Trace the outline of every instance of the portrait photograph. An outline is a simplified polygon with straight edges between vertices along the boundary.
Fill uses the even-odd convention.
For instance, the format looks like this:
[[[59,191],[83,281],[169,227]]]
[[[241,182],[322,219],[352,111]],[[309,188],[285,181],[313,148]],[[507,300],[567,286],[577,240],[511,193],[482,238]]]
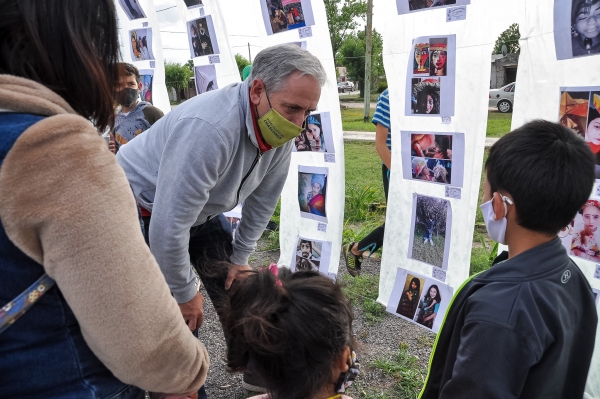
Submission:
[[[134,20],[138,19],[147,18],[138,1],[139,0],[119,0],[119,3],[122,8],[129,19],[130,20]]]
[[[440,79],[438,78],[412,78],[412,107],[411,114],[432,115],[440,115],[441,106]]]
[[[571,223],[560,231],[558,235],[570,255],[585,260],[596,263],[600,262],[600,232],[598,228],[600,225],[600,198],[596,197],[591,197],[580,209]]]
[[[142,28],[144,29],[129,30],[130,45],[131,55],[133,61],[155,60],[152,50],[152,28]]]
[[[314,19],[310,0],[261,0],[261,9],[266,30],[268,35],[280,33],[300,28],[306,26],[310,26],[314,25]]]
[[[431,38],[429,45],[429,72],[430,76],[447,76],[447,60],[448,56],[447,45],[447,38]]]
[[[214,65],[206,65],[202,66],[194,66],[195,79],[195,83],[198,96],[199,95],[206,92],[218,89],[217,79],[216,74],[216,69]]]
[[[554,34],[557,58],[559,60],[585,56],[600,55],[600,0],[554,0]]]
[[[318,271],[328,277],[329,264],[331,252],[331,242],[319,240],[298,236],[297,243],[290,265],[290,270],[293,272],[304,271]]]
[[[141,93],[140,93],[142,101],[145,101],[153,104],[152,89],[154,70],[150,69],[146,70],[142,69],[143,70],[139,70],[141,79],[142,87]]]
[[[451,214],[449,201],[444,199],[413,194],[413,210],[411,224],[411,233],[409,247],[410,258],[447,270],[447,260],[451,227]]]
[[[316,220],[326,223],[327,219],[326,208],[328,168],[318,167],[298,166],[298,201],[302,218],[303,217]]]
[[[306,128],[295,138],[294,143],[293,151],[300,152],[311,152],[334,153],[333,136],[331,126],[331,120],[329,112],[323,112],[309,115],[306,120],[305,124]]]
[[[189,46],[190,44],[190,54],[192,58],[211,55],[220,53],[219,51],[212,21],[212,18],[209,14],[208,16],[189,21],[187,23]]]

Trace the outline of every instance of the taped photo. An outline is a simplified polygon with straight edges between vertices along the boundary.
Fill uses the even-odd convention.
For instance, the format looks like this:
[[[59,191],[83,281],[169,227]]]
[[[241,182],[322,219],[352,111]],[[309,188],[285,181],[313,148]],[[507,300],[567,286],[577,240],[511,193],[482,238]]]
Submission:
[[[198,8],[203,6],[202,0],[184,0],[184,4],[185,3],[187,8],[190,9]]]
[[[399,14],[405,14],[410,12],[419,11],[463,5],[467,5],[470,4],[470,0],[396,0],[397,9]]]
[[[152,28],[142,28],[142,29],[129,30],[130,45],[130,49],[132,60],[135,61],[154,60],[155,58],[152,51]]]
[[[152,69],[139,69],[140,77],[140,81],[142,84],[142,89],[140,94],[142,101],[150,102],[152,105],[153,101],[153,95],[152,97],[154,70]]]
[[[311,152],[334,153],[333,137],[331,123],[330,112],[323,112],[309,115],[306,120],[306,129],[304,130],[295,138],[294,143],[293,151],[298,152]]]
[[[462,187],[464,176],[464,155],[465,141],[463,133],[453,133],[419,132],[401,131],[401,146],[403,178],[422,181],[432,183]]]
[[[139,0],[119,0],[119,3],[122,8],[129,19],[130,20],[134,20],[138,19],[147,18],[138,1]]]
[[[260,0],[262,14],[267,34],[270,35],[314,25],[314,19],[310,0]]]
[[[600,86],[593,87],[565,87],[561,88],[560,97],[559,122],[564,126],[570,129],[581,137],[587,142],[595,156],[596,160],[596,180],[600,179]]]
[[[580,209],[571,223],[560,231],[558,235],[561,239],[563,245],[571,256],[597,263],[600,262],[600,226],[600,198],[596,197],[592,197]]]
[[[216,54],[219,54],[219,50],[214,29],[212,18],[209,14],[208,16],[192,20],[187,22],[188,38],[190,49],[191,58]]]
[[[596,55],[600,54],[600,0],[554,0],[554,35],[557,59],[560,60],[584,56]]]
[[[327,224],[326,202],[327,194],[328,168],[320,167],[298,166],[298,201],[300,209],[301,217],[316,220]]]
[[[216,74],[216,69],[214,65],[207,65],[203,66],[194,66],[195,79],[195,83],[198,96],[199,95],[206,92],[218,89],[217,79]]]
[[[328,277],[329,264],[331,251],[331,242],[312,239],[299,236],[297,240],[297,244],[295,248],[295,252],[290,263],[290,269],[292,272],[303,271],[318,271]]]
[[[411,224],[411,233],[409,241],[409,258],[420,261],[429,265],[447,270],[448,264],[448,257],[450,245],[451,219],[451,206],[448,200],[432,197],[413,194],[413,204]]]
[[[455,101],[455,80],[456,50],[455,36],[419,37],[412,42],[413,55],[409,64],[407,79],[406,107],[405,111],[406,115],[433,116],[440,116],[449,117],[454,115]]]
[[[398,267],[394,285],[386,310],[391,313],[404,319],[414,323],[435,333],[439,330],[453,294],[453,288],[433,278],[424,276]]]

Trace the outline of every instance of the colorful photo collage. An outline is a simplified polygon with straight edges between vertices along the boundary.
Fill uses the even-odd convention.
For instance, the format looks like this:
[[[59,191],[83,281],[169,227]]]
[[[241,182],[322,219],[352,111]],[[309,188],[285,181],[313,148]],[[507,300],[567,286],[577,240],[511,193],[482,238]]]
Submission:
[[[187,23],[189,45],[191,58],[219,54],[219,49],[212,19],[212,16],[208,15],[207,16],[189,21]]]
[[[290,270],[293,272],[304,271],[317,271],[326,276],[328,276],[329,264],[332,243],[331,242],[312,239],[299,236],[297,239],[297,244],[290,265]]]
[[[275,34],[301,28],[305,26],[310,26],[314,25],[314,19],[310,0],[261,0],[261,7],[264,23],[268,35]]]
[[[464,133],[441,133],[419,132],[401,131],[401,136],[403,171],[403,178],[459,187],[463,186],[464,166]]]
[[[561,60],[584,56],[596,55],[600,54],[600,2],[593,0],[554,0],[554,35],[557,59]]]
[[[572,130],[583,138],[589,145],[596,158],[596,179],[600,179],[600,86],[594,87],[567,87],[561,88],[560,98],[559,121],[562,125]]]
[[[390,313],[405,319],[431,331],[437,333],[441,325],[453,294],[453,288],[433,278],[424,276],[398,267],[394,285],[386,310]]]
[[[333,137],[331,125],[330,112],[324,112],[322,113],[316,113],[308,116],[305,123],[306,129],[304,130],[295,138],[293,150],[295,152],[311,152],[334,153]]]
[[[433,116],[454,116],[455,57],[456,53],[455,35],[427,37],[416,38],[413,42],[413,55],[410,60],[407,78],[406,115]]]
[[[298,166],[298,200],[301,216],[302,217],[319,221],[327,224],[326,202],[327,194],[328,168],[322,167]]]

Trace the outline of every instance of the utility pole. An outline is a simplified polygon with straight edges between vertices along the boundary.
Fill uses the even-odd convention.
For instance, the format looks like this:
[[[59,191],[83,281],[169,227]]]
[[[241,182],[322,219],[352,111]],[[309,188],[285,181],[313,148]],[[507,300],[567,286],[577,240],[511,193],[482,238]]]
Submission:
[[[249,57],[250,65],[252,62],[250,47],[250,43],[248,43],[248,47]]]
[[[366,38],[365,66],[364,89],[364,122],[366,123],[370,122],[370,101],[371,79],[371,66],[372,44],[372,16],[373,0],[368,0],[367,5],[368,6],[367,13]]]

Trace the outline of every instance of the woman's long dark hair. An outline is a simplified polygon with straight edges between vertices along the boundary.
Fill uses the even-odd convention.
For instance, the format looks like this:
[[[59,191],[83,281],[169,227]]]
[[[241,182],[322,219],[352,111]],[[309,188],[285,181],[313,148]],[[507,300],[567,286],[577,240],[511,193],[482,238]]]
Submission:
[[[408,291],[412,290],[412,283],[415,282],[417,291],[420,291],[420,280],[418,278],[414,277],[413,278],[410,283],[408,289]]]
[[[329,384],[338,384],[337,377],[331,376],[334,365],[344,351],[345,346],[355,347],[352,331],[352,310],[342,292],[341,287],[317,272],[306,271],[291,273],[287,268],[279,268],[279,286],[276,277],[267,269],[252,273],[240,283],[224,308],[224,323],[227,339],[227,364],[230,371],[244,371],[251,358],[258,374],[265,380],[266,387],[274,399],[300,399],[311,398]]]
[[[440,291],[437,285],[433,284],[434,285],[431,285],[427,291],[426,295],[424,299],[426,301],[431,300],[430,292],[431,288],[435,288],[437,293],[435,298],[434,298],[438,304],[441,303],[442,298],[440,292]]]
[[[74,110],[84,117],[93,121],[100,131],[114,122],[113,96],[118,80],[117,63],[120,55],[118,39],[115,8],[112,0],[0,0],[0,73],[13,75],[33,80],[44,85],[65,99]]]

